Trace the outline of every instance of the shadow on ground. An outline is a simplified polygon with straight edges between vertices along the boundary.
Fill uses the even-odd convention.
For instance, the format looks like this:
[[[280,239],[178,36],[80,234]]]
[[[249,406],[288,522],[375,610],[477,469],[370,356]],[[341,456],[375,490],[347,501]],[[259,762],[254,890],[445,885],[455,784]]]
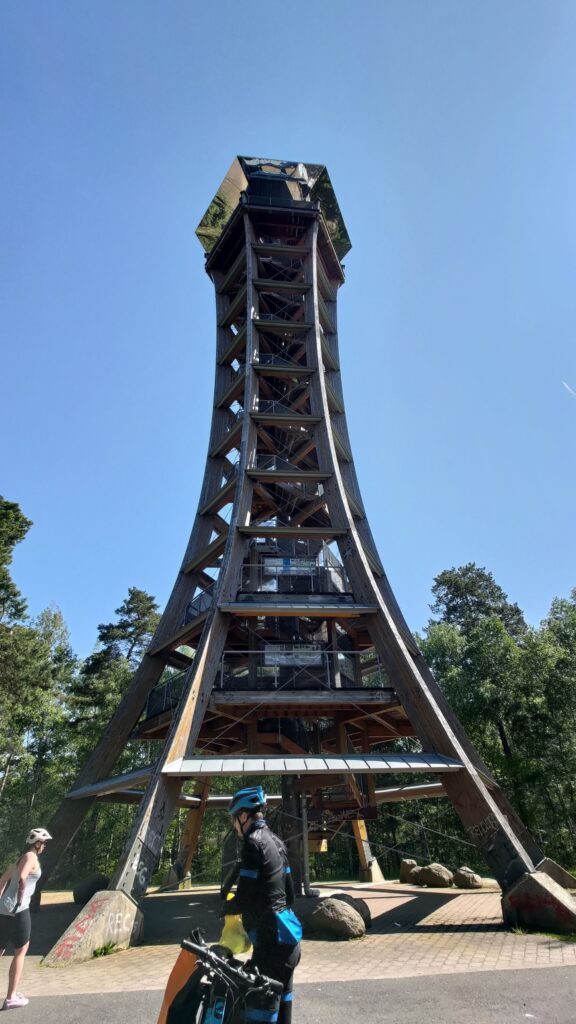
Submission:
[[[399,930],[424,933],[479,931],[500,931],[504,926],[499,918],[482,919],[482,914],[469,921],[427,923],[427,919],[463,894],[459,889],[443,892],[397,886],[390,883],[363,889],[346,883],[335,886],[319,886],[322,893],[336,889],[367,900],[373,919],[372,934],[395,933]],[[146,897],[143,904],[145,922],[143,946],[177,945],[194,928],[201,928],[208,943],[218,941],[222,927],[220,898],[217,890],[192,890],[176,893],[152,894]],[[43,906],[32,918],[32,935],[30,953],[42,956],[47,953],[81,909],[70,902],[54,903]],[[493,893],[475,893],[475,903],[480,911],[482,898],[493,898]]]
[[[215,942],[219,939],[223,923],[219,916],[221,903],[218,892],[190,891],[166,894],[151,894],[145,898],[143,906],[145,923],[143,946],[153,946],[179,944],[182,938],[187,937],[191,929],[201,927],[207,942]],[[80,911],[80,907],[70,902],[48,902],[32,915],[32,934],[29,954],[42,956],[46,955]]]
[[[444,892],[419,888],[385,884],[381,886],[376,885],[367,889],[341,884],[338,889],[351,895],[366,900],[369,906],[373,921],[372,932],[376,934],[394,933],[399,930],[426,933],[453,933],[471,931],[500,931],[504,927],[501,919],[488,919],[480,922],[477,917],[469,921],[426,923],[428,918],[464,894],[462,890],[448,890]],[[474,897],[479,909],[482,898],[493,899],[494,894],[490,892],[483,893],[475,892]]]
[[[151,895],[146,898],[143,906],[145,918],[144,945],[160,945],[180,943],[181,939],[187,936],[192,928],[201,928],[208,943],[217,942],[222,931],[223,921],[220,917],[221,903],[219,892],[211,892],[191,890],[179,893]]]
[[[52,902],[42,906],[31,914],[32,930],[29,954],[43,956],[50,950],[57,940],[68,927],[81,909],[73,903],[67,900],[62,902]]]

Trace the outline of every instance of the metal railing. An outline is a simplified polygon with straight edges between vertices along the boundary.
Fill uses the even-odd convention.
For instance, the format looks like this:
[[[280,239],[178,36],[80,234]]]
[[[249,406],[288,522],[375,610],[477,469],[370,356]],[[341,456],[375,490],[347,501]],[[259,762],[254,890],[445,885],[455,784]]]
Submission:
[[[300,368],[300,364],[277,354],[273,353],[260,352],[258,359],[254,362],[257,364],[285,367],[295,367]]]
[[[257,411],[259,413],[278,415],[290,415],[292,416],[309,415],[308,410],[300,408],[295,408],[280,401],[259,399]]]
[[[148,698],[143,718],[147,720],[154,718],[176,707],[182,695],[187,673],[187,669],[181,672],[165,674],[161,680],[151,692]]]
[[[265,255],[258,254],[258,275],[261,280],[272,281],[286,281],[296,284],[302,283],[304,262],[302,258]]]
[[[304,595],[316,594],[329,595],[342,595],[350,593],[350,587],[346,573],[342,567],[319,565],[315,558],[297,557],[279,557],[270,556],[263,562],[244,564],[242,572],[240,592],[245,594]]]
[[[314,646],[273,644],[260,651],[228,651],[223,654],[215,686],[222,690],[323,690],[377,688],[389,688],[389,683],[376,655],[367,656],[362,653],[351,653]]]
[[[292,472],[297,473],[302,471],[302,467],[278,456],[264,453],[256,453],[255,466],[253,468],[262,470]]]
[[[321,645],[271,644],[261,650],[225,651],[220,662],[214,684],[217,691],[342,690],[372,688],[389,689],[389,682],[377,656],[374,652],[361,653],[327,649]],[[181,699],[189,669],[179,672],[168,670],[148,697],[143,719],[148,720],[155,718],[176,707]]]
[[[271,556],[285,558],[299,558],[303,557],[318,560],[319,541],[309,539],[293,539],[283,538],[279,540],[273,537],[255,539],[250,542],[251,560],[253,562],[261,557]]]
[[[214,590],[215,584],[211,585],[196,595],[188,602],[181,626],[186,625],[211,608],[214,600]]]

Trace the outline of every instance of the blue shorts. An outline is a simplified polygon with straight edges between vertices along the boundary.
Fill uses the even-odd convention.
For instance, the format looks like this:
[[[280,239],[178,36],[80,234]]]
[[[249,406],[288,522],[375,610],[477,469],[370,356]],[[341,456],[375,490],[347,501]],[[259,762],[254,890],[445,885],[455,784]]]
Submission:
[[[0,950],[6,949],[8,945],[12,946],[14,950],[20,949],[29,942],[31,933],[31,923],[30,910],[27,908],[14,915],[0,915]]]

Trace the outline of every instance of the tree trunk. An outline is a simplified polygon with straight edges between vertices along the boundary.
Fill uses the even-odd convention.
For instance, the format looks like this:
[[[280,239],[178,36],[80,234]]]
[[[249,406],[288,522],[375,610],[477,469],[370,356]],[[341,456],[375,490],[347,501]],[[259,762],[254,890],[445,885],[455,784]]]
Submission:
[[[1,799],[6,783],[7,779],[9,775],[13,759],[13,755],[11,752],[8,756],[1,781],[0,782],[0,799]]]

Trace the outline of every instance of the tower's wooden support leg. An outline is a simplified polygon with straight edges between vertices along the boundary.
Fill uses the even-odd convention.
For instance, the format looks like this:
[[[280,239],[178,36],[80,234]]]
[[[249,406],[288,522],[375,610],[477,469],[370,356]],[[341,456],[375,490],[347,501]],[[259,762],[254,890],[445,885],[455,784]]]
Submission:
[[[360,874],[360,881],[365,882],[384,882],[384,877],[377,860],[372,854],[367,832],[366,824],[363,819],[352,819],[352,825],[353,833],[356,843],[359,858]]]
[[[239,855],[240,841],[232,827],[225,837],[222,848],[221,885],[222,894],[225,899],[236,883],[239,875],[240,864]]]
[[[76,780],[74,788],[94,783],[109,776],[115,764],[126,745],[151,691],[158,681],[164,669],[165,662],[161,657],[145,655],[109,724],[93,753],[88,760]],[[54,838],[48,846],[42,864],[42,886],[46,883],[93,804],[93,798],[77,799],[65,798],[49,824],[49,831]]]
[[[359,858],[359,867],[360,881],[367,882],[377,882],[384,881],[383,875],[376,859],[372,854],[367,832],[366,824],[363,819],[352,819],[352,827]],[[338,725],[339,745],[341,752],[354,752],[345,722],[340,722]],[[354,794],[360,806],[365,798],[355,777],[351,774],[349,781]],[[375,805],[374,778],[370,774],[367,778],[367,800]]]
[[[197,794],[200,798],[198,805],[188,811],[180,844],[180,848],[176,859],[171,867],[168,875],[167,884],[172,885],[177,885],[189,874],[193,858],[197,850],[199,838],[210,791],[211,780],[207,779],[201,783]]]
[[[181,779],[163,775],[163,768],[179,758],[193,754],[228,632],[227,617],[216,611],[204,635],[196,656],[192,672],[170,735],[154,775],[142,800],[134,827],[110,885],[125,892],[134,900],[139,900],[144,894],[155,869],[181,788]]]
[[[286,843],[296,895],[301,895],[302,891],[302,824],[300,808],[300,800],[306,798],[305,794],[301,797],[295,786],[295,777],[286,775],[281,777],[282,807],[282,835]]]
[[[192,754],[194,749],[228,631],[227,617],[216,611],[208,624],[183,696],[179,715],[175,719],[162,756],[140,804],[135,823],[109,887],[127,896],[123,912],[126,930],[137,918],[139,901],[145,893],[157,864],[180,793],[182,780],[162,773],[163,768],[178,758]],[[98,901],[101,894],[96,894],[46,957],[45,962],[50,965],[88,959],[101,940],[101,913]]]

